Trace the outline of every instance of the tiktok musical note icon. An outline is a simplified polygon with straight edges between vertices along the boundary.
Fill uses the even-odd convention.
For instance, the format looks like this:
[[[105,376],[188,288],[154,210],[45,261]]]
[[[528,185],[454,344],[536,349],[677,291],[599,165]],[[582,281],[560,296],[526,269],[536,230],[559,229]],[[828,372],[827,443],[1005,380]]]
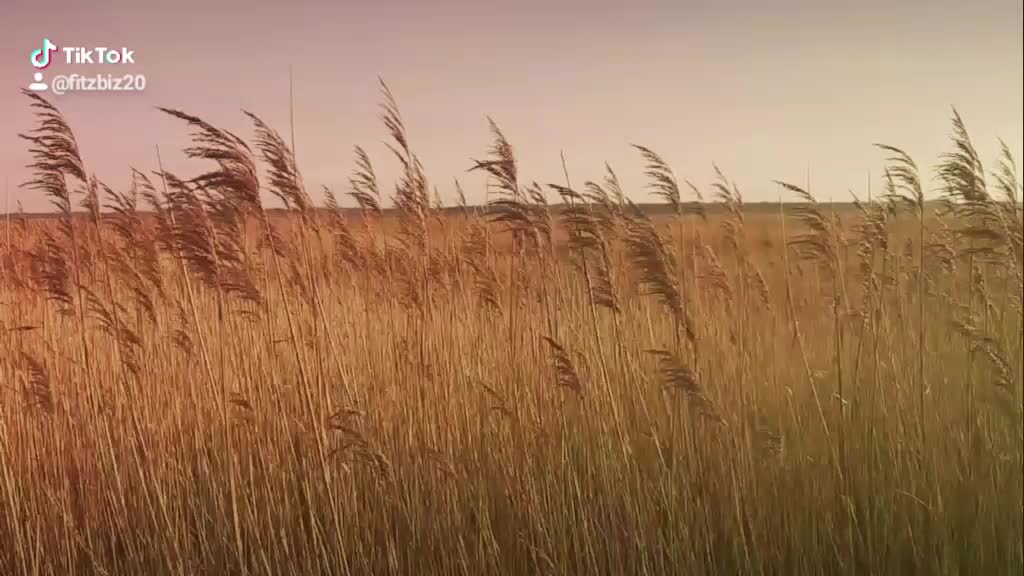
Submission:
[[[44,69],[50,65],[51,61],[50,54],[59,48],[47,38],[44,38],[43,48],[35,50],[31,54],[30,59],[34,67],[41,69]]]

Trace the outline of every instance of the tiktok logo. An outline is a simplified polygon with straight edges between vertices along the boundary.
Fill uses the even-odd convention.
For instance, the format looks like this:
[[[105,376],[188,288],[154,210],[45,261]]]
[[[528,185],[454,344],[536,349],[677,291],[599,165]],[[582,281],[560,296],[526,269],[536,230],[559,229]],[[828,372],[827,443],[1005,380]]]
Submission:
[[[35,50],[31,54],[30,59],[33,66],[40,69],[45,69],[50,65],[51,61],[50,54],[59,48],[47,38],[44,38],[43,48]]]

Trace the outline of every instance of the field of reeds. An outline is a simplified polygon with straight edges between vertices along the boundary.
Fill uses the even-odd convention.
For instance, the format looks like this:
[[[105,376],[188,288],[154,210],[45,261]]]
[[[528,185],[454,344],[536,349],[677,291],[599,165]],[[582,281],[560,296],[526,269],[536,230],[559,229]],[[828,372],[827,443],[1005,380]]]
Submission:
[[[51,199],[57,214],[47,220],[7,215],[0,251],[0,574],[1020,574],[1024,566],[1024,433],[1022,429],[1022,222],[1016,169],[1010,155],[980,160],[959,116],[954,116],[949,154],[920,165],[898,148],[879,146],[879,190],[853,205],[818,204],[807,186],[778,182],[779,204],[746,207],[739,187],[717,168],[714,182],[696,186],[676,175],[655,151],[639,146],[650,190],[665,202],[657,210],[633,204],[612,169],[538,185],[519,172],[513,147],[492,122],[493,146],[467,161],[489,181],[486,206],[442,205],[440,198],[465,198],[457,185],[434,191],[408,137],[394,97],[382,86],[382,119],[400,172],[397,182],[378,181],[371,156],[359,147],[348,189],[306,191],[287,141],[254,115],[244,138],[177,109],[154,111],[189,126],[193,174],[170,174],[159,164],[135,171],[131,189],[114,191],[88,172],[68,121],[43,98],[25,93],[38,127],[23,137],[34,158],[28,190]]]

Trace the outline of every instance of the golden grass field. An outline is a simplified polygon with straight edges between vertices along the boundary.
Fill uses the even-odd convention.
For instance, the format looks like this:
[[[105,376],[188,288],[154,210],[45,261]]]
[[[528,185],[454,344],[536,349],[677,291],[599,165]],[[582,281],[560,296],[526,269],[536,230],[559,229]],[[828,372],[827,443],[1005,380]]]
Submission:
[[[1024,568],[1020,186],[1009,155],[982,163],[957,116],[949,153],[933,172],[896,149],[880,150],[884,189],[856,206],[815,204],[810,191],[779,183],[789,203],[750,208],[725,174],[706,190],[689,189],[653,151],[643,149],[650,187],[666,204],[656,211],[634,207],[610,170],[541,187],[519,176],[513,149],[493,124],[494,147],[475,156],[491,182],[488,206],[439,208],[405,132],[394,100],[385,88],[383,115],[395,156],[403,167],[394,195],[382,194],[369,157],[359,149],[350,192],[360,209],[313,206],[285,141],[254,116],[255,137],[243,139],[181,112],[164,110],[192,127],[193,175],[137,171],[132,190],[110,190],[84,167],[69,123],[43,99],[30,97],[39,129],[25,136],[36,160],[29,188],[52,199],[59,212],[48,220],[8,216],[0,243],[0,574],[1020,574]],[[942,198],[926,202],[922,190],[939,181]],[[287,210],[264,208],[272,194]]]

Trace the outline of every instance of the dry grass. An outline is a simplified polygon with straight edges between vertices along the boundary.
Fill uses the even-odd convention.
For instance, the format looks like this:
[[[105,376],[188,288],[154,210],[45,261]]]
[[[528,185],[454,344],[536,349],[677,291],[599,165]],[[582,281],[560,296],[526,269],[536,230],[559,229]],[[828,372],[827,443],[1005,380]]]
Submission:
[[[326,208],[314,208],[285,140],[254,116],[251,141],[178,111],[164,111],[191,126],[197,177],[139,171],[132,191],[110,191],[83,167],[71,130],[55,108],[31,95],[40,128],[27,136],[35,157],[33,188],[51,198],[61,214],[47,221],[11,217],[0,272],[0,574],[1013,574],[1024,568],[1020,186],[1007,153],[990,172],[977,157],[959,117],[954,119],[953,152],[939,161],[942,201],[925,203],[921,189],[932,181],[899,149],[885,148],[887,194],[849,209],[817,204],[810,192],[782,183],[796,204],[752,211],[722,171],[703,198],[653,151],[640,147],[652,185],[669,207],[657,215],[631,205],[610,168],[593,181],[529,184],[519,175],[513,148],[492,122],[495,144],[476,165],[495,185],[490,206],[440,210],[390,92],[384,91],[383,117],[401,172],[394,197],[382,197],[370,156],[360,149],[351,192],[361,211],[342,211],[330,190]],[[289,210],[271,213],[261,201],[274,194]]]

